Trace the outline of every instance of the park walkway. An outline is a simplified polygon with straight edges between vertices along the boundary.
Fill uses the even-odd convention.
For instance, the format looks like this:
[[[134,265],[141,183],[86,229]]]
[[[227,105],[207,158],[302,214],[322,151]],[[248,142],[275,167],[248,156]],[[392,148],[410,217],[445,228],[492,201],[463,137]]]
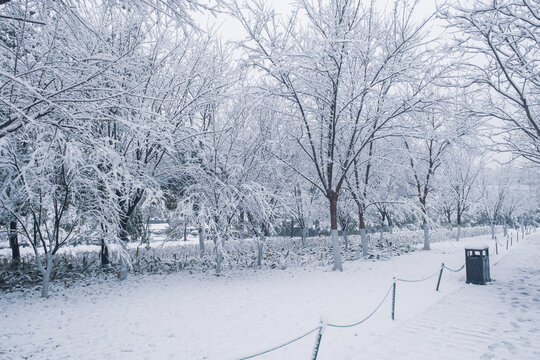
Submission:
[[[366,352],[360,352],[358,358],[373,359],[511,359],[540,359],[540,232],[527,236],[525,240],[517,244],[502,258],[493,260],[491,267],[492,283],[484,286],[466,284],[444,297],[418,316],[395,328],[369,345]]]

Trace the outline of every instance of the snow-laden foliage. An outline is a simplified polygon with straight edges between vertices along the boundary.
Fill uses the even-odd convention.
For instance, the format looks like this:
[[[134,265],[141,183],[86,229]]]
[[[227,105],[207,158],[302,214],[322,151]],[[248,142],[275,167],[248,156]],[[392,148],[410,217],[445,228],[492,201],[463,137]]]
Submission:
[[[500,155],[486,154],[486,149],[501,150],[500,144],[533,163],[538,156],[537,35],[537,5],[525,0],[477,1],[473,7],[456,2],[441,7],[439,14],[453,26],[452,38],[433,36],[440,28],[434,15],[422,16],[416,0],[400,0],[383,9],[376,3],[357,0],[298,0],[290,13],[279,15],[267,1],[75,0],[0,1],[0,243],[8,243],[12,254],[1,258],[14,272],[31,273],[24,245],[30,245],[45,297],[49,280],[68,274],[69,255],[63,251],[82,241],[99,246],[99,256],[94,252],[70,265],[76,273],[118,271],[122,280],[131,272],[214,269],[218,275],[227,269],[332,264],[334,270],[343,270],[342,261],[406,251],[418,240],[397,229],[423,230],[425,249],[442,235],[439,226],[457,226],[456,240],[466,235],[465,225],[484,225],[509,227],[525,227],[538,221],[538,170],[514,164],[497,165]],[[242,28],[236,43],[220,37],[220,28],[202,26],[200,17],[226,17]],[[152,223],[162,222],[161,240],[199,240],[197,245],[153,247]],[[284,235],[300,238],[300,242],[285,240]],[[480,142],[480,133],[492,136]]]
[[[199,272],[215,272],[217,265],[215,254],[215,246],[220,246],[223,257],[221,265],[222,270],[261,269],[273,269],[277,270],[293,267],[310,267],[327,266],[332,263],[331,239],[327,237],[311,237],[307,239],[305,247],[300,239],[292,239],[280,237],[269,237],[265,240],[263,255],[259,266],[258,261],[258,238],[250,238],[242,240],[230,240],[223,244],[207,241],[205,245],[206,253],[200,257],[199,246],[194,244],[183,244],[181,240],[169,241],[150,247],[143,244],[129,249],[132,262],[132,270],[134,274],[167,273],[182,271]],[[65,248],[54,260],[51,273],[51,280],[69,287],[76,281],[85,281],[92,277],[117,277],[122,268],[118,265],[104,268],[100,266],[98,246],[82,245],[78,247]],[[423,241],[423,232],[401,230],[384,236],[382,242],[376,233],[369,234],[368,239],[371,250],[367,260],[384,260],[416,250]],[[22,265],[18,270],[9,270],[7,262],[0,265],[0,290],[11,290],[28,288],[40,282],[41,278],[30,256],[24,257]],[[349,240],[349,249],[342,254],[344,261],[355,261],[363,259],[360,235],[350,235]],[[452,240],[456,237],[456,230],[436,229],[432,231],[432,242]],[[464,238],[490,234],[490,227],[462,228],[461,233]]]

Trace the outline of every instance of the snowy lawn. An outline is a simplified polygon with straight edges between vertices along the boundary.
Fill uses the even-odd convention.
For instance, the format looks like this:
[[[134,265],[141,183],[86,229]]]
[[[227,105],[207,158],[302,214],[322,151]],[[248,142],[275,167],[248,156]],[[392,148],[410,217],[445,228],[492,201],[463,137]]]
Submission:
[[[292,268],[284,270],[244,270],[230,271],[219,277],[209,274],[183,272],[166,275],[148,275],[130,276],[127,280],[84,284],[80,283],[71,288],[54,291],[49,299],[41,299],[38,292],[0,294],[0,358],[15,359],[30,357],[40,359],[61,358],[88,359],[103,358],[126,359],[237,359],[287,341],[317,326],[322,314],[331,323],[340,324],[358,321],[371,312],[391,286],[393,276],[408,279],[417,279],[436,273],[443,261],[448,267],[459,268],[464,262],[464,244],[492,244],[487,235],[461,241],[432,243],[432,251],[418,251],[384,261],[365,260],[345,263],[343,273],[333,272],[326,268]],[[356,327],[343,329],[327,328],[323,336],[318,359],[357,359],[374,343],[426,314],[428,308],[466,287],[475,289],[477,297],[488,297],[490,286],[482,287],[464,284],[464,271],[453,273],[444,271],[439,294],[435,290],[437,276],[420,283],[398,283],[396,297],[396,321],[391,320],[391,297],[387,298],[378,312],[366,322]],[[531,281],[537,289],[539,283],[537,262],[522,264],[518,253],[538,252],[540,237],[537,232],[508,250],[500,249],[500,256],[495,256],[495,248],[491,246],[492,279],[501,277],[496,262],[506,255],[506,276],[521,266],[533,267],[536,272]],[[316,333],[260,358],[275,359],[309,359],[315,343]],[[447,311],[439,316],[451,318],[468,310],[454,306],[447,306]],[[523,333],[524,337],[537,337],[539,333]],[[499,310],[489,308],[494,317]],[[534,311],[535,321],[539,321],[538,311]],[[432,332],[433,328],[427,327],[421,331]],[[521,300],[518,296],[513,302],[519,304]],[[533,262],[534,255],[525,259]],[[470,324],[462,324],[465,331]],[[433,352],[429,358],[438,358]],[[486,301],[487,307],[495,303]],[[458,342],[455,351],[460,352]]]

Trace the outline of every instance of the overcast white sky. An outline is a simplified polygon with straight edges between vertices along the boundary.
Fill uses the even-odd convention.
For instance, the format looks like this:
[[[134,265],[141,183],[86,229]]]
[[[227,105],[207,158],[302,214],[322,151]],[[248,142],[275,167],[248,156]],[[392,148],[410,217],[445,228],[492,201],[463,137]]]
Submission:
[[[195,19],[204,30],[208,27],[216,28],[219,35],[224,41],[231,40],[240,40],[245,37],[245,33],[238,21],[225,14],[219,14],[216,16],[206,13],[195,15]],[[265,3],[272,6],[278,14],[285,15],[289,14],[294,7],[295,1],[293,0],[266,0]],[[436,8],[436,3],[441,1],[431,0],[420,0],[415,12],[418,18],[425,18],[434,12]],[[375,0],[376,4],[381,10],[386,8],[391,9],[395,0]],[[370,0],[364,0],[366,3]]]

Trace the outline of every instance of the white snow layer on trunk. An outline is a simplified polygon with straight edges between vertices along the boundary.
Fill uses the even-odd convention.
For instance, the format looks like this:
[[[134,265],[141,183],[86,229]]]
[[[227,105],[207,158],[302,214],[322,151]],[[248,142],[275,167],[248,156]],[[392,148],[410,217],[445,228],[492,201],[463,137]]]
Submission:
[[[339,243],[338,231],[337,229],[333,229],[332,231],[331,229],[331,235],[333,251],[333,258],[334,262],[333,269],[335,272],[336,270],[343,271],[341,253],[341,251]]]

